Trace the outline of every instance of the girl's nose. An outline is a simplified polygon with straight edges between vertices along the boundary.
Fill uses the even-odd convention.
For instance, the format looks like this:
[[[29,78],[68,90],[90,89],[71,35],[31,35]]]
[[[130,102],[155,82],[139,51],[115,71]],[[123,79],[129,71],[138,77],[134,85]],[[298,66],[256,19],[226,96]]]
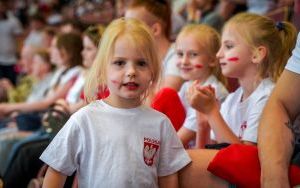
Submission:
[[[131,78],[136,76],[136,69],[135,65],[131,64],[128,64],[127,71],[126,70],[126,75]]]
[[[216,55],[217,58],[219,59],[223,57],[224,56],[222,46],[218,51]]]
[[[189,64],[189,61],[188,56],[189,55],[185,54],[182,56],[182,60],[181,61],[183,65],[185,65]]]

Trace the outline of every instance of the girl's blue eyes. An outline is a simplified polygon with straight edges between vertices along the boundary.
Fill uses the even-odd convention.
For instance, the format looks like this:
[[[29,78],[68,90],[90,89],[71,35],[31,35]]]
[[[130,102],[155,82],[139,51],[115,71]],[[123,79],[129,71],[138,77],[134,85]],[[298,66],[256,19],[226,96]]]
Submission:
[[[118,66],[122,66],[126,64],[126,61],[124,60],[117,60],[113,62],[113,64]],[[135,64],[142,67],[147,66],[147,62],[145,61],[136,61]]]
[[[189,57],[194,57],[198,56],[198,53],[194,52],[190,52],[186,55]],[[178,52],[176,53],[177,57],[183,57],[184,55],[184,53],[182,52]]]
[[[136,63],[140,66],[146,66],[148,64],[144,61],[139,61]]]
[[[183,55],[183,53],[182,52],[178,52],[176,53],[177,57],[182,57]]]
[[[118,61],[114,61],[113,64],[120,66],[125,64],[127,62],[120,60],[116,60]]]

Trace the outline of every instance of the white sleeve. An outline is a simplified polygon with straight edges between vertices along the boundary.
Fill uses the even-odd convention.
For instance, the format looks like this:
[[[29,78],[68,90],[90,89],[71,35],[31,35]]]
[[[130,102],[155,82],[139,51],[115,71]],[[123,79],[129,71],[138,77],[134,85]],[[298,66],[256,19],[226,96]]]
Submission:
[[[197,120],[195,109],[193,114],[193,112],[189,112],[189,113],[185,120],[183,124],[184,127],[192,131],[197,132],[198,127],[197,124],[198,121]]]
[[[169,120],[166,119],[163,123],[162,134],[159,157],[158,174],[159,177],[163,176],[167,176],[173,174],[177,172],[189,163],[191,162],[191,160],[178,137],[175,130]]]
[[[294,72],[298,74],[300,74],[300,33],[298,33],[298,36],[296,45],[292,53],[292,55],[289,59],[285,68],[290,71]]]
[[[178,77],[182,76],[180,74],[179,68],[177,66],[177,62],[176,62],[177,60],[175,51],[172,51],[171,53],[164,62],[164,76],[180,76]]]
[[[51,167],[60,172],[66,175],[70,176],[78,167],[79,162],[82,151],[82,144],[79,139],[83,137],[80,135],[80,131],[78,126],[75,120],[71,117],[70,119],[58,133],[40,157],[40,159]]]

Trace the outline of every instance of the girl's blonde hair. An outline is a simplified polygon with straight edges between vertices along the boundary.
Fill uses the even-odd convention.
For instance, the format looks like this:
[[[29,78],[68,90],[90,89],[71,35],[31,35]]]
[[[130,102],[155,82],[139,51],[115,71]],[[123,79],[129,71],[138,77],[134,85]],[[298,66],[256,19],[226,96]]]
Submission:
[[[215,64],[215,66],[211,67],[211,73],[220,81],[225,85],[227,84],[227,80],[226,79],[223,75],[221,71],[221,68],[217,58],[216,55],[221,45],[221,42],[220,35],[215,29],[210,26],[203,24],[190,24],[182,28],[182,29],[178,35],[178,38],[183,37],[187,35],[191,35],[195,36],[195,39],[199,45],[206,49],[206,52],[211,59]]]
[[[289,57],[292,53],[292,50],[295,45],[297,32],[295,26],[288,22],[280,22],[276,23],[270,18],[263,16],[255,14],[249,13],[240,13],[230,19],[226,24],[224,28],[229,27],[234,27],[234,28],[246,42],[248,45],[254,49],[256,47],[263,46],[267,48],[267,54],[263,62],[259,64],[259,76],[263,78],[269,77],[276,82],[282,72]]]
[[[144,99],[149,92],[153,89],[159,80],[161,71],[160,67],[160,63],[157,54],[155,46],[153,37],[149,28],[143,23],[135,19],[119,18],[111,23],[106,29],[100,41],[100,45],[97,54],[86,81],[84,92],[85,92],[86,101],[91,102],[97,99],[96,94],[99,92],[105,92],[106,86],[106,82],[107,74],[106,72],[107,66],[110,62],[114,53],[114,48],[116,40],[120,37],[125,37],[130,45],[134,45],[134,46],[143,56],[148,63],[152,73],[152,78],[150,86],[143,97]]]

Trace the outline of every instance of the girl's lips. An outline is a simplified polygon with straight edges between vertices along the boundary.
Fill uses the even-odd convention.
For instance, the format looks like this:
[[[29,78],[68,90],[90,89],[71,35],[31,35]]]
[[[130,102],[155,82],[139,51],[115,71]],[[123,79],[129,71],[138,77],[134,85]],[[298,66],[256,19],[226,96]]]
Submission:
[[[228,63],[220,63],[221,66],[224,66]]]
[[[187,72],[192,70],[192,68],[182,68],[181,66],[180,70],[181,68],[181,71]]]
[[[124,83],[123,86],[124,86],[129,90],[136,90],[139,86],[139,84],[132,82],[127,82],[129,83]]]

